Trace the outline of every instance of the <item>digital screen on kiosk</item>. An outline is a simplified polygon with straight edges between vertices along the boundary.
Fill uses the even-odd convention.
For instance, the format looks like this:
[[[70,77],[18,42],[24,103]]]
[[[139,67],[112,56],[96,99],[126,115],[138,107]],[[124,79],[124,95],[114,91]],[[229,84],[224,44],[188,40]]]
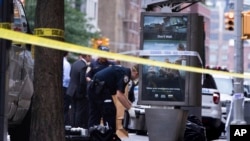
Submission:
[[[186,15],[179,16],[161,15],[150,15],[142,14],[141,36],[141,50],[154,50],[152,51],[148,51],[148,54],[141,56],[142,57],[154,60],[183,65],[187,65],[187,56],[179,54],[175,52],[182,51],[187,51],[187,39],[188,33],[187,29],[188,25],[188,16]],[[185,88],[186,72],[184,71],[158,67],[146,65],[141,65],[141,101],[166,101],[185,102]],[[159,52],[163,52],[163,55],[159,55]]]

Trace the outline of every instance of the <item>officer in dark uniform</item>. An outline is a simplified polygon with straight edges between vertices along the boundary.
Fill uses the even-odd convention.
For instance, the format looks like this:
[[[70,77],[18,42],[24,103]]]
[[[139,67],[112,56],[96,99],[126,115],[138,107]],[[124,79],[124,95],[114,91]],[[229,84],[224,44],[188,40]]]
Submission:
[[[89,128],[100,124],[101,118],[103,118],[103,121],[104,125],[108,125],[113,130],[114,134],[116,130],[116,109],[115,105],[111,96],[116,94],[118,99],[121,103],[126,109],[130,109],[128,111],[131,117],[135,117],[135,112],[133,108],[131,108],[131,103],[128,99],[124,94],[125,88],[129,81],[134,78],[131,74],[131,69],[124,67],[114,65],[106,68],[96,73],[89,87],[88,86],[90,109],[89,123],[88,121]]]
[[[86,78],[88,82],[92,80],[93,76],[99,71],[109,66],[114,65],[115,65],[115,63],[111,61],[110,62],[107,58],[99,57],[99,58],[91,62],[89,66],[89,70],[86,75]],[[98,49],[103,51],[107,51],[108,53],[109,49],[109,48],[105,46],[99,46]]]

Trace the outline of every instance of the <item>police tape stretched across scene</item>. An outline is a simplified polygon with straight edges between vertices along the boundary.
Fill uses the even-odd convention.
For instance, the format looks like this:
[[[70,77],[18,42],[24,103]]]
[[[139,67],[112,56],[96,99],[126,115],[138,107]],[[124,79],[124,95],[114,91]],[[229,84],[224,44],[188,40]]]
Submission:
[[[50,39],[42,37],[38,37],[33,35],[28,34],[14,31],[6,29],[0,28],[0,38],[14,41],[23,42],[29,44],[35,45],[52,49],[61,50],[78,53],[80,53],[99,56],[102,57],[118,60],[122,61],[135,63],[154,66],[174,69],[186,71],[190,72],[201,73],[217,74],[222,75],[235,77],[240,78],[250,78],[250,75],[229,72],[219,71],[201,68],[195,67],[185,66],[158,61],[156,61],[139,57],[132,56],[116,53],[109,52],[105,52],[87,47],[85,47],[68,43]]]

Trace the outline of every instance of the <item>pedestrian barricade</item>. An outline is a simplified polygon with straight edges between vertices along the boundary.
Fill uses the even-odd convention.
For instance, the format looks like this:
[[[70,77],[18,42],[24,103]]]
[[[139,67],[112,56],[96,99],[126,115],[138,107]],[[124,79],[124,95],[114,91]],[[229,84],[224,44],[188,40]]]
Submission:
[[[250,101],[244,101],[244,119],[248,125],[249,123],[250,125],[250,109],[249,111],[250,107]],[[227,118],[231,118],[230,120],[230,122],[233,120],[232,117],[233,119],[233,114],[231,114],[231,117],[229,114],[231,103],[229,100],[227,103],[226,101],[226,106]],[[233,112],[233,111],[234,110],[230,111]]]

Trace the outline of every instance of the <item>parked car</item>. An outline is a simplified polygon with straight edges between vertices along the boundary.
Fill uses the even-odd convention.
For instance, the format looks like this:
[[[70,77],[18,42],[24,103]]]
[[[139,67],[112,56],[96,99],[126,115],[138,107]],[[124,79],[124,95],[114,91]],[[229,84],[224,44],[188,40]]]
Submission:
[[[214,75],[212,75],[215,81],[216,86],[218,90],[219,91],[221,96],[222,112],[222,118],[221,120],[224,125],[226,125],[226,123],[228,116],[229,109],[228,108],[233,98],[234,90],[234,78],[230,76]],[[248,90],[246,86],[244,86],[243,89],[244,90],[243,93],[245,97],[244,100],[246,101],[250,101],[250,98],[247,96]]]
[[[228,102],[230,102],[232,100],[232,96],[234,92],[234,88],[233,83],[234,85],[234,81],[233,77],[229,76],[216,75],[212,75],[215,81],[215,85],[218,90],[219,91],[221,95],[222,111],[222,119],[221,119],[224,125],[225,123],[226,125],[227,115],[227,109],[226,111],[227,106],[226,106]]]
[[[244,82],[244,86],[243,84],[244,88],[244,96],[250,98],[250,85],[249,84]]]
[[[225,125],[221,122],[222,114],[221,96],[221,95],[217,88],[213,77],[209,74],[204,74],[203,78],[202,99],[202,122],[206,129],[206,132],[207,140],[211,140],[218,139],[220,136],[222,132],[224,132]]]
[[[22,43],[12,41],[12,45],[8,51],[8,58],[9,62],[8,67],[8,88],[6,94],[7,99],[8,99],[6,111],[6,115],[8,119],[8,132],[10,136],[11,141],[28,140],[29,136],[30,121],[31,115],[31,101],[33,94],[34,89],[33,84],[33,77],[34,61],[31,54],[30,46]],[[12,30],[27,33],[31,33],[28,24],[25,14],[23,6],[20,0],[13,0],[13,8],[14,14],[12,26]]]

